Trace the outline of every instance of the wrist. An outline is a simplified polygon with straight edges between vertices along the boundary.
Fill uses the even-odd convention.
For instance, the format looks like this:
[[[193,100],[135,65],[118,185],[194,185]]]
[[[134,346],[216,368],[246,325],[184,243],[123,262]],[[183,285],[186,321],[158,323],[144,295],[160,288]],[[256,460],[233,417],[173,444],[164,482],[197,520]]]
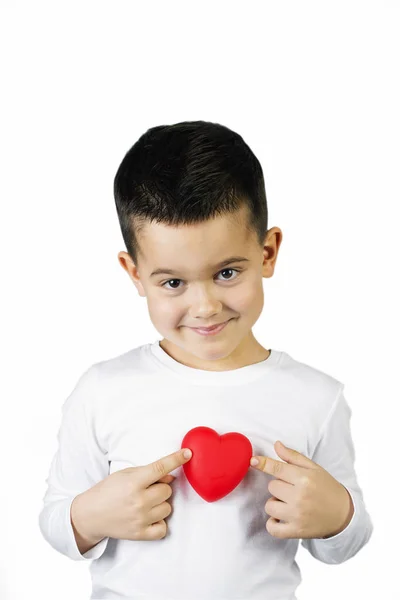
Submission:
[[[337,535],[346,529],[350,523],[353,517],[354,513],[354,506],[352,498],[349,492],[345,486],[342,486],[346,493],[346,499],[344,502],[344,517],[342,516],[341,522],[341,526],[336,530],[328,535],[323,537],[323,540]]]
[[[71,524],[73,528],[75,536],[81,541],[88,545],[94,546],[105,537],[97,531],[95,531],[91,519],[90,504],[87,500],[87,494],[85,491],[84,493],[78,494],[71,503],[70,516]]]

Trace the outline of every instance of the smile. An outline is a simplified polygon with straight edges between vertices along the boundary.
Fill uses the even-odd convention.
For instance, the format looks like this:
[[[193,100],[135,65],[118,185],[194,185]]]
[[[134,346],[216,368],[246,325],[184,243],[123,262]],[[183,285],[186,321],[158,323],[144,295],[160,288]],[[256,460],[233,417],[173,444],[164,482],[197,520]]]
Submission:
[[[193,331],[201,335],[206,336],[215,335],[224,329],[231,319],[229,319],[229,320],[209,330],[200,328],[191,328]]]

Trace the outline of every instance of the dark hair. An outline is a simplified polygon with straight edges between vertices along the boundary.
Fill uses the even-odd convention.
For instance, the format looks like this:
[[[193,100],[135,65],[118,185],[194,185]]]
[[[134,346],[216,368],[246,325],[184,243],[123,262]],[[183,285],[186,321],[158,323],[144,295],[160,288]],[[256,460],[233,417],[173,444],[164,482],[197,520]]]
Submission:
[[[128,252],[136,266],[138,257],[141,253],[138,240],[138,235],[146,223],[154,221],[172,226],[202,222],[221,214],[234,213],[243,205],[247,205],[247,222],[242,224],[250,234],[256,232],[259,245],[264,245],[268,221],[267,202],[262,168],[258,160],[241,136],[223,125],[202,121],[189,121],[168,125],[161,125],[148,129],[137,141],[125,155],[114,178],[114,197],[122,235]]]

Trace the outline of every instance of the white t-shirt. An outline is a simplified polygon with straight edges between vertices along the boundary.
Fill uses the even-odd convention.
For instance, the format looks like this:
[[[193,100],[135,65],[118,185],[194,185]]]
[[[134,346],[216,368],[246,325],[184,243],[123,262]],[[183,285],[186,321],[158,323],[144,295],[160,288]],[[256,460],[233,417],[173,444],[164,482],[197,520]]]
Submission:
[[[229,432],[242,433],[250,440],[254,454],[281,460],[273,448],[277,439],[315,461],[347,488],[353,500],[355,511],[350,524],[339,534],[327,539],[305,539],[300,542],[316,559],[329,564],[341,563],[352,557],[369,541],[373,528],[354,469],[355,453],[350,430],[351,410],[343,395],[343,384],[329,375],[295,360],[286,352],[275,350],[262,362],[227,371],[209,371],[197,369],[179,363],[164,351],[157,340],[91,366],[80,378],[62,408],[62,420],[58,435],[58,448],[51,464],[39,524],[43,536],[54,549],[74,560],[89,560],[93,587],[91,599],[196,600],[296,600],[295,592],[302,579],[295,557],[300,540],[275,538],[266,529],[265,503],[271,495],[266,487],[273,477],[251,467],[241,482],[230,494],[215,502],[204,501],[189,483],[181,466],[171,473],[177,477],[171,484],[173,512],[167,517],[168,534],[160,540],[140,541],[105,538],[83,555],[78,551],[70,519],[70,508],[73,498],[117,470],[151,463],[180,449],[185,434],[194,427],[208,426],[222,435]]]

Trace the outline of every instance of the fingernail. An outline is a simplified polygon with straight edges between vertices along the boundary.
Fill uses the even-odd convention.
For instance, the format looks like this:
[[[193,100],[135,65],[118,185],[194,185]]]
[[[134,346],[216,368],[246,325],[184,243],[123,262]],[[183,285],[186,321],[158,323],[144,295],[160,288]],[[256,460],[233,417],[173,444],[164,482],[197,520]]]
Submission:
[[[189,449],[185,449],[183,453],[183,454],[186,459],[191,458],[192,454],[191,450]]]
[[[257,466],[255,465],[259,464],[259,460],[257,458],[253,457],[254,458],[251,458],[250,464],[253,466]]]

